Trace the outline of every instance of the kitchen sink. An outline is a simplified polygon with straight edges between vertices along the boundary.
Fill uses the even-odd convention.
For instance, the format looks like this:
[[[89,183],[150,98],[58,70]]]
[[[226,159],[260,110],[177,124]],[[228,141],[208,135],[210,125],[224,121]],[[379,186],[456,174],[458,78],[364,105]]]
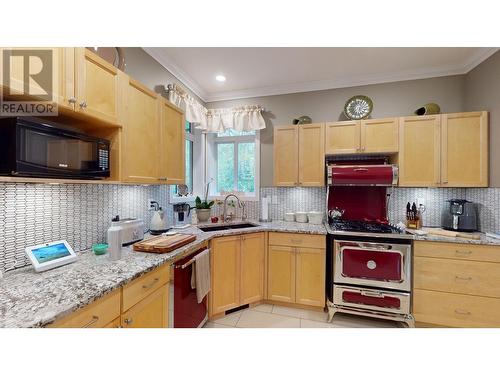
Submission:
[[[231,223],[215,225],[209,225],[198,227],[201,230],[205,232],[209,232],[225,230],[240,229],[247,228],[260,227],[258,226],[260,225],[247,222],[243,222],[245,223],[237,223],[231,224]]]

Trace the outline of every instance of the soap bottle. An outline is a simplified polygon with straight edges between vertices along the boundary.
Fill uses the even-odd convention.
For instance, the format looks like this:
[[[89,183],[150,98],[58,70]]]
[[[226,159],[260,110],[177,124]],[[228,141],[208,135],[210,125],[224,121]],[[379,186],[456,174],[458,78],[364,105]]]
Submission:
[[[109,257],[110,260],[115,261],[121,259],[122,247],[122,241],[121,230],[119,227],[111,226],[107,232],[107,237]]]

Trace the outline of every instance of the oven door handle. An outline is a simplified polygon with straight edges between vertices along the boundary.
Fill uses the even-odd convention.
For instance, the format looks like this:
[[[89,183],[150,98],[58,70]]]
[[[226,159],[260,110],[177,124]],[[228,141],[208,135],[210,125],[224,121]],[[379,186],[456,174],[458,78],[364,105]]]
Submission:
[[[372,244],[365,244],[361,245],[357,246],[359,245],[352,246],[354,245],[341,246],[340,249],[342,250],[346,249],[361,250],[374,250],[383,251],[392,250],[394,246],[390,245]]]
[[[384,298],[384,296],[382,292],[376,292],[366,291],[364,290],[359,293],[363,296],[366,296],[378,298]]]

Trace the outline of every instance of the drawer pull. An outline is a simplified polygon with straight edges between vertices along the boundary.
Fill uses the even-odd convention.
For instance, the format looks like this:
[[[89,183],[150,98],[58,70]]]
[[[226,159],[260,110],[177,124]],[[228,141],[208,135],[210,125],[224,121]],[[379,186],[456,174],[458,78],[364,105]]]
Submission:
[[[377,292],[361,291],[361,293],[359,293],[363,296],[366,296],[378,298],[384,298],[384,296],[381,292]]]
[[[471,315],[471,313],[470,312],[465,310],[456,309],[454,310],[456,314],[463,315]]]
[[[456,254],[459,255],[468,255],[472,254],[472,251],[470,250],[463,251],[459,250],[456,250]]]
[[[301,244],[302,242],[302,240],[292,239],[291,242],[295,244]]]
[[[142,285],[143,289],[148,289],[150,288],[159,281],[159,278],[155,278],[151,283],[147,285],[143,285],[143,287]]]
[[[126,318],[125,320],[124,318],[124,323],[128,325],[132,324],[133,320],[132,318]]]
[[[99,319],[99,317],[97,316],[92,316],[92,319],[86,324],[81,328],[87,328],[91,326],[96,323]]]
[[[472,279],[472,277],[465,277],[455,276],[455,280],[458,281],[471,281]]]

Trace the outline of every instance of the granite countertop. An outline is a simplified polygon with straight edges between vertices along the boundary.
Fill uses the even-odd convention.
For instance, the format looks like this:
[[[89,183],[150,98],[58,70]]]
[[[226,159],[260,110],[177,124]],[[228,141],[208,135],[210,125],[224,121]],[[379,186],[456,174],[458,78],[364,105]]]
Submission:
[[[428,234],[423,236],[418,235],[414,234],[414,239],[418,241],[429,241],[440,242],[457,243],[464,244],[487,245],[500,246],[500,240],[489,237],[484,234],[486,233],[478,232],[468,233],[469,234],[479,235],[481,239],[475,240],[466,238],[431,235]],[[422,230],[431,229],[423,227]],[[438,228],[431,228],[434,229],[440,229]]]
[[[166,263],[172,263],[196,251],[203,242],[219,236],[269,231],[326,235],[327,231],[323,224],[319,225],[277,221],[266,223],[257,223],[258,227],[210,232],[204,232],[196,227],[190,227],[186,229],[177,231],[183,233],[192,233],[197,235],[197,240],[168,254],[152,254],[132,251],[131,247],[123,248],[121,259],[113,262],[108,260],[108,255],[96,256],[90,250],[77,253],[78,257],[76,262],[59,268],[40,273],[36,273],[32,267],[26,267],[6,273],[0,281],[0,327],[43,327],[98,299],[102,296],[124,285],[134,279]]]

